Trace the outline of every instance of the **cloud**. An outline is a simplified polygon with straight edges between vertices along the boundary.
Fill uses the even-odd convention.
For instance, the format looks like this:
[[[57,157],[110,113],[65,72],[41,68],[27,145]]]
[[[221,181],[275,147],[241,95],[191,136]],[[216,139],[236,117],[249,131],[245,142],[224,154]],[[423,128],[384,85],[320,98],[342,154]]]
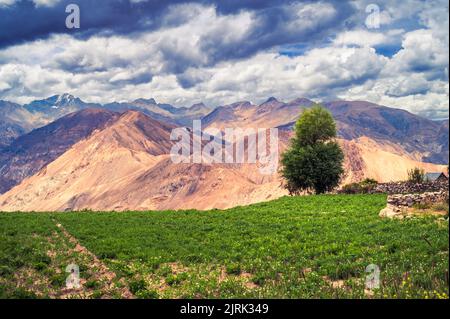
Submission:
[[[256,103],[266,100],[269,95],[288,100],[303,96],[319,100],[343,99],[364,100],[402,108],[427,116],[448,115],[448,29],[448,4],[444,1],[380,1],[382,20],[380,29],[367,29],[365,25],[367,1],[273,1],[267,0],[187,1],[97,0],[94,7],[91,1],[78,0],[82,14],[82,30],[68,32],[64,27],[66,1],[0,0],[0,98],[22,103],[63,92],[69,92],[88,101],[103,103],[153,97],[158,100],[181,106],[202,102],[212,105],[226,104],[238,100],[250,100]]]
[[[406,34],[402,43],[403,49],[394,56],[393,63],[396,70],[401,71],[424,72],[429,72],[438,71],[443,72],[445,67],[448,66],[448,41],[443,41],[436,37],[432,30],[421,29],[410,32]]]
[[[57,4],[61,0],[27,0],[34,3],[36,7],[51,7]],[[25,0],[0,0],[0,8],[3,7],[3,8],[10,7],[14,5],[19,2],[24,1]]]
[[[238,14],[243,11],[252,12],[257,12],[259,17],[259,26],[264,28],[259,32],[267,32],[269,26],[275,27],[275,31],[280,30],[279,26],[288,25],[295,27],[296,14],[301,14],[301,10],[296,11],[295,6],[309,8],[319,5],[326,6],[332,4],[326,3],[312,4],[308,2],[292,5],[288,3],[292,1],[258,1],[256,6],[254,1],[241,1],[219,0],[212,1],[198,0],[144,1],[112,0],[98,0],[94,2],[90,0],[0,0],[0,47],[3,47],[27,41],[46,38],[53,34],[68,33],[84,39],[93,35],[101,33],[116,34],[127,34],[131,32],[157,30],[167,21],[163,18],[169,10],[172,17],[171,23],[183,22],[184,11],[190,10],[196,5],[209,5],[217,8],[217,14],[221,16]],[[78,30],[67,30],[65,26],[65,7],[71,3],[79,4],[81,11],[82,27]],[[337,18],[342,19],[349,15],[352,7],[343,1],[333,5],[337,11]],[[311,17],[321,18],[320,11],[304,9],[302,18],[309,24]],[[268,45],[275,42],[276,36],[267,36]],[[331,22],[336,28],[335,21],[326,20],[323,27],[329,27]],[[184,7],[171,8],[180,4],[185,4]]]
[[[4,7],[2,8],[4,8],[12,5],[18,0],[0,0],[0,8]]]
[[[119,34],[101,34],[82,39],[66,35],[53,35],[48,40],[31,42],[27,44],[8,48],[0,55],[0,59],[12,58],[26,60],[27,64],[32,61],[71,72],[76,73],[104,71],[109,68],[126,67],[152,59],[158,61],[158,67],[162,73],[182,74],[189,68],[212,66],[221,61],[245,58],[280,45],[302,41],[307,43],[319,35],[340,23],[338,10],[329,4],[316,3],[314,4],[298,4],[274,9],[277,13],[259,13],[244,11],[235,14],[221,15],[214,6],[205,6],[196,4],[172,6],[167,12],[167,16],[159,22],[166,27],[156,30],[132,33],[126,36]],[[184,22],[174,25],[173,20]],[[48,56],[52,56],[51,62],[47,61]]]
[[[401,42],[401,36],[405,31],[401,29],[396,29],[390,30],[385,33],[371,31],[364,29],[359,29],[357,30],[345,31],[337,35],[333,42],[336,46],[349,46],[353,45],[362,46],[367,46],[372,47],[382,45],[389,45],[394,43]]]

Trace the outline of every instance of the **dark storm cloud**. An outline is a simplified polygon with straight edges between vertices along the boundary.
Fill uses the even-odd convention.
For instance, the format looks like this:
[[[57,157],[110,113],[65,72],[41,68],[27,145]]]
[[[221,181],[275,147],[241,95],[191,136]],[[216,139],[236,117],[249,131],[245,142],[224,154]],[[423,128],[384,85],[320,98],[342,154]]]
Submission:
[[[192,87],[192,79],[181,75],[190,67],[211,66],[221,61],[245,58],[272,47],[300,43],[310,46],[327,35],[335,33],[344,28],[346,19],[353,14],[354,8],[344,1],[331,1],[323,2],[334,10],[329,16],[311,16],[314,12],[300,18],[290,5],[295,5],[298,1],[244,0],[237,1],[231,0],[199,1],[174,0],[170,1],[150,0],[133,1],[127,0],[62,0],[51,7],[36,7],[31,0],[19,0],[14,5],[0,9],[0,48],[41,38],[45,38],[52,34],[68,33],[77,38],[86,39],[95,35],[125,35],[130,38],[137,37],[140,32],[165,28],[185,22],[187,6],[183,6],[171,11],[168,19],[169,5],[191,3],[215,5],[219,17],[224,15],[235,14],[245,10],[254,13],[253,23],[243,38],[231,41],[225,35],[228,31],[226,26],[212,30],[201,37],[198,42],[198,46],[208,59],[200,62],[176,47],[176,41],[159,43],[159,52],[166,62],[161,66],[164,72],[179,75],[179,82],[184,87]],[[54,62],[59,68],[75,73],[82,73],[105,70],[96,65],[94,70],[89,66],[79,66],[79,57],[73,55]],[[65,28],[65,20],[67,16],[65,9],[68,3],[75,3],[80,6],[81,16],[81,30],[69,30]],[[125,66],[129,61],[116,61],[115,66]],[[315,4],[311,1],[299,1],[308,4]]]
[[[157,28],[159,24],[158,16],[171,4],[185,2],[180,0],[166,1],[148,1],[137,3],[132,3],[128,0],[63,0],[50,7],[36,6],[31,0],[20,0],[14,4],[0,9],[0,48],[11,45],[47,37],[52,34],[59,33],[70,33],[80,37],[86,37],[100,32],[109,33],[129,33],[143,28],[152,29]],[[65,12],[66,6],[72,2],[80,6],[82,21],[81,29],[68,30],[64,24],[67,16]],[[141,25],[145,18],[146,25]]]
[[[303,36],[303,39],[297,39],[298,35],[294,30],[287,30],[282,26],[290,20],[289,13],[282,9],[283,5],[290,4],[294,1],[266,0],[218,0],[214,1],[198,0],[173,0],[169,1],[153,0],[144,0],[134,3],[129,0],[62,0],[51,7],[37,6],[30,0],[18,0],[14,5],[0,7],[0,48],[33,40],[45,38],[52,34],[69,33],[79,38],[85,38],[97,34],[128,34],[145,30],[154,30],[162,27],[164,14],[170,5],[185,3],[215,4],[219,13],[224,15],[235,13],[244,10],[256,11],[258,16],[258,28],[253,31],[249,38],[249,44],[243,43],[239,46],[227,48],[227,52],[222,53],[228,56],[244,57],[257,51],[278,44],[290,43],[296,40],[302,40],[307,41],[309,37],[318,36],[325,28],[336,27],[350,15],[352,11],[351,6],[343,1],[333,2],[338,12],[335,22],[327,23],[307,37]],[[67,16],[65,9],[69,3],[75,3],[79,5],[81,10],[81,29],[68,30],[65,26],[65,20]],[[205,39],[204,45],[206,50],[215,45],[218,39]],[[221,60],[221,52],[213,52],[212,60]],[[170,21],[174,24],[178,21]],[[307,3],[311,1],[301,1]]]
[[[337,33],[345,27],[345,21],[354,11],[353,7],[342,1],[339,4],[332,1],[327,3],[333,4],[336,13],[328,18],[321,18],[321,21],[306,16],[302,19],[309,20],[310,18],[311,26],[297,26],[290,24],[300,18],[288,9],[290,8],[282,6],[265,8],[258,10],[257,23],[248,34],[244,43],[238,42],[233,45],[222,45],[220,36],[213,36],[203,40],[201,46],[203,50],[209,53],[213,63],[226,57],[243,58],[253,54],[261,50],[280,45],[297,44],[301,43],[309,46],[313,46],[316,40],[323,41],[324,36]],[[267,3],[271,3],[275,1],[262,1]],[[224,50],[217,50],[218,47]],[[246,2],[254,2],[252,1],[243,1]]]

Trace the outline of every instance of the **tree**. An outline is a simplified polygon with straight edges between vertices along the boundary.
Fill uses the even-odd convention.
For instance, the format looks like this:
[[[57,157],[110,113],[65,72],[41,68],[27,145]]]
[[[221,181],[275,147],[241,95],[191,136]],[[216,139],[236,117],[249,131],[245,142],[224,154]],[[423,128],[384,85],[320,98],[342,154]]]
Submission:
[[[295,126],[295,136],[292,141],[291,146],[283,155],[281,160],[282,166],[281,172],[286,181],[286,187],[291,194],[298,194],[302,191],[309,191],[314,190],[317,194],[321,194],[330,191],[339,185],[340,179],[344,171],[343,168],[344,155],[339,145],[335,140],[337,134],[335,122],[330,112],[318,105],[306,110],[305,110]]]

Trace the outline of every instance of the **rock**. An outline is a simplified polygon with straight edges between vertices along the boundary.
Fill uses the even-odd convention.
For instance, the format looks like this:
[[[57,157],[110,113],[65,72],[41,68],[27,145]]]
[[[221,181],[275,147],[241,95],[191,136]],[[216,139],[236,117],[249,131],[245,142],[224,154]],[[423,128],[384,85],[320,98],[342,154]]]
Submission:
[[[379,216],[382,218],[393,218],[401,213],[393,206],[389,205],[387,207],[380,212]]]

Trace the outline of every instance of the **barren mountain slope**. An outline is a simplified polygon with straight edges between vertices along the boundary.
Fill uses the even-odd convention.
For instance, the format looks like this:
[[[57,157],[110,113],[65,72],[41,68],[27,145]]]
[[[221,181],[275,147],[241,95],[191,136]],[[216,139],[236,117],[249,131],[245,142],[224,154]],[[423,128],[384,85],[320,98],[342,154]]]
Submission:
[[[112,210],[154,210],[177,209],[200,209],[227,208],[275,199],[288,193],[280,187],[281,182],[275,175],[253,180],[249,176],[255,170],[255,166],[240,165],[208,164],[173,164],[170,158],[165,158],[142,174],[138,175],[126,186],[126,190],[113,190],[103,193],[100,199],[101,209]],[[82,207],[73,207],[77,210]]]
[[[153,120],[140,113],[131,111],[122,115],[119,120],[105,129],[94,134],[89,138],[76,144],[69,150],[37,174],[27,179],[9,192],[0,197],[1,205],[8,208],[7,210],[22,210],[26,211],[35,210],[66,210],[85,198],[91,198],[90,204],[95,202],[95,197],[114,188],[127,192],[123,185],[127,184],[127,180],[144,172],[159,161],[159,156],[166,154],[170,151],[171,144],[169,139],[171,127]]]
[[[48,125],[33,131],[18,138],[9,146],[0,150],[0,193],[4,193],[19,183],[25,178],[33,175],[46,165],[54,160],[61,155],[77,142],[87,137],[95,130],[102,129],[119,117],[119,114],[104,110],[96,109],[86,109],[63,117],[56,121]]]
[[[354,139],[365,136],[382,143],[387,142],[399,145],[408,153],[415,154],[417,159],[421,161],[442,164],[448,164],[449,151],[448,146],[449,132],[445,122],[433,121],[408,112],[404,110],[386,107],[363,101],[339,101],[324,104],[333,114],[338,125],[340,136],[348,140]]]
[[[416,167],[422,168],[427,172],[446,172],[448,166],[421,162],[417,160],[413,154],[409,154],[398,145],[393,144],[389,142],[381,143],[364,136],[350,141],[341,139],[340,143],[346,155],[345,168],[346,173],[343,184],[360,181],[366,178],[373,178],[380,182],[402,181],[407,179],[407,171]]]
[[[137,112],[129,112],[123,116],[113,125],[95,134],[90,138],[75,145],[68,151],[40,172],[0,197],[0,210],[11,211],[80,210],[84,209],[103,210],[119,210],[178,209],[192,208],[203,209],[233,207],[277,198],[288,193],[280,187],[281,181],[277,174],[261,175],[258,166],[250,164],[174,164],[169,154],[171,145],[169,141],[170,127],[166,127]],[[150,129],[145,134],[141,133],[144,126]]]

